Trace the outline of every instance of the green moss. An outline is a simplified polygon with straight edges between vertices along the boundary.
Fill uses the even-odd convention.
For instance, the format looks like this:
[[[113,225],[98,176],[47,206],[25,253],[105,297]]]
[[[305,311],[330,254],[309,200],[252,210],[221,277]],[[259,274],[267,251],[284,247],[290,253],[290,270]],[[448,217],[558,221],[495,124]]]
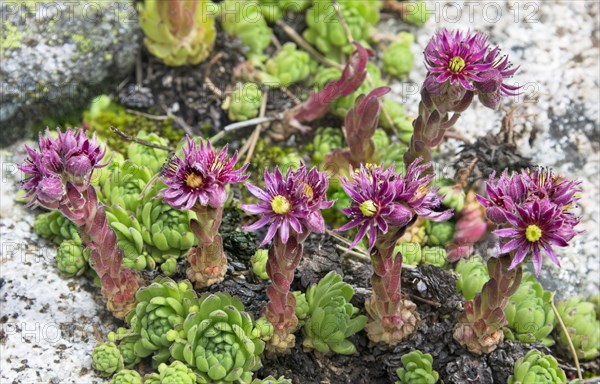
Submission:
[[[2,27],[0,36],[2,40],[2,44],[0,44],[0,54],[4,54],[5,50],[20,48],[22,43],[23,34],[11,23],[7,21],[2,22]]]

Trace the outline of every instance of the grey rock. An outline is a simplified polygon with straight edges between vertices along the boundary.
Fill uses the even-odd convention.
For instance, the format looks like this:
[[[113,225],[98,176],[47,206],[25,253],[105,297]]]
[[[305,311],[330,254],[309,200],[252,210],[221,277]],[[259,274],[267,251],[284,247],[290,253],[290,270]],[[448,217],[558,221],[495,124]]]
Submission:
[[[20,2],[0,1],[2,17],[2,45],[0,49],[2,60],[0,75],[2,97],[0,103],[0,122],[5,128],[0,139],[0,148],[8,145],[17,139],[29,137],[31,128],[46,117],[63,117],[77,112],[93,98],[105,92],[123,79],[132,68],[140,48],[140,32],[134,5],[128,2],[98,2],[76,1]]]

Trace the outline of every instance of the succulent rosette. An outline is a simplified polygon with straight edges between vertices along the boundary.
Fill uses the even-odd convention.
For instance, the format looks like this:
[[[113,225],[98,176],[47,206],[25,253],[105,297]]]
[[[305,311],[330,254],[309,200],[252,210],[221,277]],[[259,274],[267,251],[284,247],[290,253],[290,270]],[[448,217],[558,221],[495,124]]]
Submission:
[[[403,259],[403,264],[414,266],[416,266],[421,263],[422,257],[422,248],[420,243],[403,242],[399,241],[396,245],[394,249],[394,254],[402,253]]]
[[[554,357],[542,353],[536,350],[530,350],[524,357],[519,359],[515,362],[514,373],[508,379],[507,384],[536,384],[540,383],[557,384],[566,383],[567,379],[564,371],[558,365],[558,363]]]
[[[258,84],[252,83],[238,83],[235,87],[234,91],[227,100],[224,106],[228,111],[228,116],[231,121],[244,121],[254,118],[258,116],[263,96]]]
[[[303,346],[309,349],[314,349],[322,353],[334,352],[340,354],[352,354],[356,352],[356,347],[347,338],[363,329],[367,321],[367,317],[362,315],[356,316],[358,310],[350,302],[354,292],[353,288],[342,280],[342,277],[332,270],[316,284],[309,287],[306,293],[306,301],[308,309],[303,327],[305,335]]]
[[[538,341],[547,346],[554,345],[554,340],[549,336],[553,330],[556,322],[556,318],[550,303],[551,297],[551,292],[545,291],[539,282],[530,274],[524,274],[522,282],[518,290],[509,298],[509,302],[505,308],[504,311],[508,324],[505,330],[505,336],[509,339],[530,343]]]
[[[397,39],[384,50],[382,58],[383,67],[386,72],[395,77],[400,78],[407,76],[414,66],[414,56],[409,46],[414,42],[414,35],[407,32],[400,32]]]
[[[81,244],[81,239],[76,225],[74,224],[65,217],[57,210],[53,210],[53,211],[41,214],[36,217],[33,226],[34,230],[38,235],[59,245],[66,240],[71,240]]]
[[[159,365],[158,370],[160,372],[151,374],[144,376],[144,384],[193,384],[200,383],[204,384],[209,382],[201,379],[188,367],[180,361],[174,361],[169,365],[163,363]]]
[[[596,314],[593,304],[584,300],[579,297],[571,297],[557,304],[557,309],[567,329],[568,334],[575,348],[578,357],[582,359],[592,359],[599,355],[600,343],[600,322]],[[567,334],[560,328],[558,342],[566,348],[569,348],[569,343],[567,339]]]
[[[69,277],[81,276],[89,267],[89,257],[86,253],[85,247],[80,242],[76,242],[72,240],[66,240],[62,242],[57,251],[56,258],[56,265],[59,270]]]
[[[454,235],[455,229],[455,224],[449,221],[441,222],[434,222],[426,219],[425,224],[425,228],[427,236],[427,244],[431,246],[443,246],[451,242]]]
[[[124,369],[115,374],[111,379],[110,384],[142,384],[142,378],[138,372],[133,370]]]
[[[268,250],[260,249],[255,252],[251,259],[253,273],[261,279],[263,280],[267,280],[269,279],[268,275],[266,271],[266,266],[268,258]]]
[[[158,172],[163,165],[169,153],[168,151],[134,142],[127,146],[127,158],[139,166],[143,166],[149,168],[153,174]],[[155,133],[147,133],[141,130],[136,136],[136,138],[153,144],[164,146],[168,146],[168,140],[162,138]]]
[[[142,236],[143,230],[141,225],[135,216],[120,206],[107,207],[107,219],[111,227],[114,230],[117,237],[117,244],[123,253],[123,264],[129,268],[139,271],[146,269],[153,269],[156,265],[156,261],[147,250]]]
[[[168,332],[184,322],[186,317],[197,309],[197,296],[190,282],[184,281],[178,283],[168,278],[161,278],[155,280],[150,286],[140,289],[136,294],[136,308],[128,316],[127,320],[133,331],[140,334],[140,339],[133,345],[136,356],[144,357],[152,355],[155,362],[165,362],[169,357],[169,348],[173,342],[166,337]]]
[[[214,15],[209,12],[208,7],[211,2],[204,0],[175,0],[167,2],[159,0],[146,0],[138,5],[139,15],[139,21],[146,37],[144,42],[149,51],[167,65],[171,66],[194,65],[199,63],[206,59],[212,50],[216,36],[216,31],[214,23]]]
[[[429,354],[423,354],[420,350],[416,350],[403,355],[401,359],[403,367],[398,368],[396,372],[399,380],[395,384],[435,384],[439,379],[439,374],[432,369],[433,357]]]
[[[171,207],[170,205],[156,198],[161,190],[166,186],[160,182],[158,182],[146,190],[140,202],[136,212],[136,219],[140,223],[142,238],[148,247],[148,251],[158,264],[170,257],[178,257],[197,243],[196,238],[190,228],[190,220],[194,217],[194,213],[190,211],[180,211]]]
[[[169,336],[174,342],[171,348],[171,355],[176,359],[184,362],[196,372],[201,378],[200,382],[219,384],[234,383],[251,383],[253,372],[261,368],[260,355],[264,348],[264,343],[253,334],[253,321],[252,316],[245,312],[242,303],[237,299],[225,293],[220,292],[215,294],[207,294],[199,299],[197,311],[189,315],[176,331],[172,331]]]
[[[271,42],[272,31],[267,24],[257,4],[240,0],[226,0],[220,4],[221,20],[221,24],[225,32],[230,35],[238,37],[244,45],[248,47],[248,53],[245,55],[250,59],[263,57],[263,51],[268,47]]]
[[[461,259],[456,265],[455,270],[459,275],[456,284],[457,292],[462,293],[466,300],[471,300],[475,297],[477,293],[481,292],[483,285],[489,280],[489,276],[486,264],[482,260],[481,256],[474,256],[467,259]]]
[[[115,373],[123,369],[124,367],[123,359],[119,350],[115,344],[111,342],[107,343],[98,343],[94,349],[92,356],[92,367],[102,375],[106,377],[110,377]]]
[[[125,368],[130,369],[141,361],[141,357],[135,353],[135,345],[140,338],[139,333],[131,329],[119,327],[116,332],[111,332],[108,334],[108,338],[111,342],[116,343],[118,342],[118,348],[122,356]]]
[[[277,79],[280,85],[287,86],[306,79],[315,68],[316,64],[311,60],[310,55],[306,52],[298,49],[294,43],[285,43],[276,55],[267,61],[265,67],[267,73]]]
[[[140,201],[140,197],[147,184],[151,179],[153,175],[152,171],[146,166],[137,164],[131,161],[111,165],[111,173],[103,182],[100,187],[103,201],[106,205],[118,205],[126,209],[131,212],[135,212]]]

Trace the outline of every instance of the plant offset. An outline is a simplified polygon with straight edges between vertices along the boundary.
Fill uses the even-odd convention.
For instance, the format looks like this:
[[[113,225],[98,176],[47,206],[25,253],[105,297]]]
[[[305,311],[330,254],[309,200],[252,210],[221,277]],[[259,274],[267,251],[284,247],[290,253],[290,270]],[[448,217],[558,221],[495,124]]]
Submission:
[[[139,1],[139,17],[153,65],[178,67],[185,72],[216,63],[220,34],[243,47],[226,93],[219,99],[221,117],[230,124],[212,137],[171,127],[170,119],[159,125],[145,113],[123,109],[105,97],[85,115],[84,128],[46,129],[22,166],[24,201],[51,210],[38,216],[34,231],[57,244],[56,266],[66,278],[87,277],[98,286],[109,311],[122,322],[97,345],[91,357],[93,369],[113,383],[288,383],[300,381],[293,368],[277,368],[291,356],[309,355],[327,365],[340,354],[347,360],[387,351],[386,372],[371,382],[434,383],[444,379],[449,354],[423,342],[432,328],[445,330],[445,343],[474,361],[495,351],[517,351],[502,375],[510,383],[561,383],[582,374],[580,362],[598,358],[599,331],[598,306],[581,297],[566,298],[555,305],[554,296],[536,278],[544,268],[561,267],[561,249],[573,246],[580,232],[576,206],[583,191],[580,182],[540,166],[495,169],[484,182],[470,177],[477,160],[469,170],[455,169],[455,180],[439,173],[435,161],[449,158],[440,149],[449,132],[457,133],[459,119],[477,99],[487,108],[497,109],[522,90],[509,79],[518,71],[483,32],[441,30],[431,37],[421,58],[426,72],[417,116],[407,116],[385,80],[407,77],[415,63],[411,47],[416,37],[407,32],[384,38],[386,48],[377,55],[375,38],[383,2],[306,0],[244,2],[228,0],[216,5],[203,0]],[[362,281],[337,258],[325,268],[316,264],[326,243],[332,244],[371,277]],[[421,296],[423,282],[450,281],[456,297]],[[295,31],[286,21],[290,15],[307,18],[304,31]],[[418,12],[404,15],[405,20],[419,26],[427,16]],[[293,85],[311,86],[312,91],[296,98]],[[485,238],[494,242],[496,252],[489,254]],[[112,125],[128,142],[115,138]]]

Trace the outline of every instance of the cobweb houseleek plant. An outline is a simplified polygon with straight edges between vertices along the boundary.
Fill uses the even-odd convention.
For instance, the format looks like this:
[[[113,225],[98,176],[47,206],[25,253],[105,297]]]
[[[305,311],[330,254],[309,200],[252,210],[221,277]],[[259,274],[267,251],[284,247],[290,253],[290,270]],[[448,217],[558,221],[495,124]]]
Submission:
[[[403,257],[401,253],[394,254],[396,242],[419,216],[436,221],[448,220],[452,214],[452,210],[441,210],[441,200],[435,188],[431,187],[432,175],[424,175],[431,166],[418,160],[410,164],[404,176],[396,173],[393,167],[385,170],[383,166],[363,165],[351,175],[351,179],[342,178],[342,186],[351,199],[351,206],[342,210],[351,220],[337,231],[344,231],[357,228],[358,232],[353,242],[354,247],[367,235],[373,270],[371,281],[372,287],[372,296],[366,304],[366,308],[371,318],[366,327],[369,338],[375,342],[383,342],[393,346],[415,331],[419,320],[415,303],[402,297],[400,292],[401,272]]]
[[[513,75],[519,69],[511,67],[507,56],[500,56],[500,49],[496,47],[491,49],[486,35],[482,33],[461,32],[442,29],[431,39],[424,51],[425,64],[428,71],[421,92],[421,101],[419,105],[419,115],[413,122],[414,131],[409,148],[404,157],[405,166],[411,164],[416,158],[421,157],[426,161],[431,161],[431,149],[439,144],[444,137],[445,131],[454,125],[462,113],[470,106],[476,94],[482,105],[495,110],[500,104],[502,97],[516,95],[519,88],[518,86],[506,84],[505,80]]]
[[[272,283],[266,291],[270,300],[265,310],[265,316],[274,325],[274,334],[270,341],[269,348],[275,351],[286,351],[294,345],[295,339],[293,332],[298,328],[298,319],[295,313],[296,301],[290,290],[295,270],[302,258],[303,242],[311,232],[322,233],[325,229],[324,221],[320,210],[332,207],[333,202],[327,200],[328,177],[325,172],[321,172],[314,168],[307,170],[303,163],[296,171],[290,167],[284,177],[277,166],[273,172],[266,170],[264,174],[265,186],[264,190],[250,184],[246,185],[249,191],[262,202],[258,204],[241,205],[249,213],[263,216],[259,220],[243,229],[254,231],[266,225],[270,226],[261,246],[273,240],[269,250],[266,271]]]
[[[172,158],[162,172],[162,178],[166,186],[161,192],[164,201],[176,209],[193,211],[197,218],[190,221],[190,227],[192,231],[198,238],[198,246],[190,250],[188,254],[189,267],[187,271],[187,277],[194,282],[197,288],[207,287],[223,280],[227,267],[227,259],[223,250],[222,238],[219,234],[219,229],[222,219],[223,209],[227,196],[226,185],[234,183],[238,183],[249,178],[244,174],[247,164],[236,170],[237,153],[230,158],[227,153],[227,146],[220,151],[212,148],[211,142],[197,141],[187,136],[187,145],[183,149],[183,158],[176,156]]]
[[[537,168],[509,175],[506,171],[496,180],[491,176],[486,186],[487,197],[478,196],[478,201],[486,208],[486,217],[500,227],[493,233],[502,239],[497,258],[493,258],[488,261],[489,280],[475,298],[465,303],[465,310],[454,330],[454,339],[471,351],[478,354],[491,352],[503,339],[503,333],[501,329],[507,322],[504,312],[508,299],[520,286],[522,275],[522,265],[530,260],[533,262],[536,275],[540,274],[544,254],[554,263],[560,267],[560,261],[555,251],[555,247],[567,247],[568,243],[578,232],[574,227],[578,224],[580,219],[572,212],[572,208],[579,199],[580,183],[554,174],[550,169]]]
[[[20,169],[28,176],[21,187],[27,191],[26,196],[31,198],[29,206],[40,205],[50,209],[57,209],[68,219],[78,227],[82,241],[91,250],[90,259],[94,268],[100,279],[102,295],[107,299],[107,306],[115,316],[122,319],[135,306],[135,294],[140,285],[140,280],[136,272],[122,266],[122,252],[117,246],[117,236],[108,223],[103,206],[99,203],[95,189],[90,183],[93,171],[109,163],[101,163],[106,151],[97,144],[95,136],[89,139],[83,130],[68,129],[65,133],[58,130],[57,138],[53,138],[49,130],[43,136],[40,132],[38,151],[26,146],[28,157]]]

